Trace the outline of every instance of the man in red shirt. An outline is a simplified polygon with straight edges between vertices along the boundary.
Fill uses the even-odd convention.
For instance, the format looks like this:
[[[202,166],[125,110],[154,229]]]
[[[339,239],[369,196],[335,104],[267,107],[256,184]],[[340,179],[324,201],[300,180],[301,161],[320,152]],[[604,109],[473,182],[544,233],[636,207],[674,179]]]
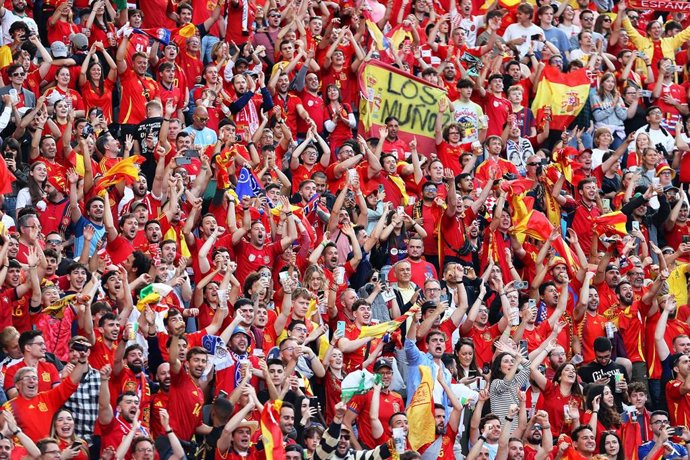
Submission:
[[[47,391],[56,386],[60,383],[60,377],[57,369],[55,365],[45,360],[46,354],[46,344],[41,331],[35,330],[21,332],[19,339],[19,348],[23,353],[23,359],[14,365],[7,368],[4,381],[4,389],[9,399],[18,396],[18,388],[15,388],[15,376],[23,368],[28,367],[35,369],[38,379],[38,391],[41,392]]]
[[[171,417],[170,423],[172,428],[179,439],[189,442],[202,422],[201,410],[204,403],[204,394],[199,385],[199,381],[206,367],[208,359],[208,353],[204,348],[194,347],[187,351],[186,363],[182,363],[178,357],[179,353],[179,336],[175,334],[171,338],[169,349],[169,358],[171,377],[171,383],[167,407]]]
[[[598,187],[596,179],[592,178],[586,178],[579,182],[577,186],[580,196],[580,201],[576,201],[561,195],[560,192],[563,181],[559,180],[553,188],[552,193],[558,204],[570,210],[573,215],[571,226],[570,226],[577,235],[579,242],[584,254],[589,254],[594,232],[594,219],[602,215],[602,211],[597,205],[596,200],[598,193]]]
[[[484,113],[490,114],[486,135],[487,137],[492,136],[501,136],[505,125],[508,119],[508,115],[512,113],[512,105],[503,95],[504,88],[503,81],[503,75],[499,74],[492,74],[488,80],[488,89],[483,89],[483,80],[477,87],[482,98]],[[480,76],[480,81],[484,79]]]
[[[325,106],[323,98],[319,94],[321,84],[317,73],[309,72],[305,78],[305,90],[301,95],[302,103],[309,117],[316,125],[317,132],[323,132],[325,119]],[[297,136],[303,136],[306,132],[308,127],[301,119],[297,119]]]
[[[150,422],[150,413],[151,391],[150,385],[145,372],[144,361],[144,352],[142,347],[137,344],[126,346],[127,342],[126,338],[129,336],[131,325],[129,324],[125,327],[123,335],[125,339],[121,340],[116,349],[111,380],[110,382],[111,400],[119,395],[132,391],[140,405],[142,426],[148,429]]]
[[[502,177],[508,173],[512,174],[517,178],[519,174],[517,167],[511,162],[500,157],[503,147],[503,141],[499,136],[495,135],[487,137],[484,143],[485,149],[489,156],[477,167],[475,177],[483,181],[487,181],[493,177]]]
[[[467,337],[472,339],[475,349],[475,358],[477,365],[480,369],[486,364],[491,365],[493,354],[492,348],[494,341],[498,338],[508,325],[508,315],[504,314],[497,324],[491,325],[488,324],[488,308],[481,302],[486,293],[486,286],[482,283],[480,287],[480,291],[477,300],[470,309],[467,317],[460,330],[461,337]]]
[[[88,370],[88,364],[86,360],[78,362],[70,374],[60,385],[47,391],[39,392],[39,376],[35,368],[25,367],[19,370],[14,377],[14,384],[18,392],[17,396],[3,405],[3,410],[8,411],[15,417],[18,426],[35,442],[48,436],[51,430],[53,416],[59,409],[76,390],[79,383],[84,375]]]
[[[677,354],[673,364],[673,370],[675,374],[675,378],[667,383],[666,388],[666,394],[669,411],[669,417],[673,426],[684,425],[686,426],[690,424],[690,356],[683,354]]]
[[[344,366],[348,373],[362,368],[365,361],[375,350],[380,340],[372,337],[358,338],[363,327],[370,324],[372,315],[371,310],[371,306],[365,299],[360,299],[353,302],[352,309],[354,322],[346,326],[345,332],[345,336],[337,341],[335,346],[343,352]]]
[[[389,116],[384,120],[387,130],[387,134],[383,141],[383,145],[382,152],[396,156],[399,161],[405,161],[409,155],[410,151],[409,143],[404,141],[398,137],[399,127],[399,120],[393,116]]]
[[[667,58],[662,58],[656,63],[659,70],[659,75],[656,82],[648,85],[648,89],[652,91],[652,95],[651,104],[659,107],[662,112],[662,121],[661,126],[669,131],[671,135],[675,135],[676,124],[682,121],[682,116],[688,114],[688,103],[686,89],[682,86],[674,82],[675,73],[675,66],[672,60]]]
[[[292,133],[297,134],[298,120],[301,119],[308,125],[312,124],[309,114],[304,107],[300,98],[289,91],[290,81],[288,74],[280,72],[269,81],[268,86],[272,93],[274,105],[281,107],[281,117],[285,122]]]
[[[408,252],[408,256],[403,260],[408,262],[410,265],[412,275],[411,276],[411,281],[415,283],[418,287],[423,287],[427,279],[438,279],[438,274],[435,266],[431,263],[423,259],[424,245],[423,240],[416,236],[409,239],[407,248]],[[390,270],[388,279],[392,282],[396,281],[395,272]]]
[[[101,456],[106,449],[110,448],[116,451],[123,439],[133,428],[133,422],[139,415],[140,402],[138,396],[132,391],[126,391],[119,395],[117,399],[116,410],[117,416],[107,425],[98,424],[102,433],[101,442]],[[138,429],[141,432],[136,435],[149,437],[149,431],[141,424]]]
[[[393,415],[404,410],[405,404],[401,396],[397,393],[390,390],[389,388],[393,378],[393,361],[385,358],[379,358],[374,365],[374,372],[381,376],[381,391],[379,403],[379,418],[384,430],[384,438],[389,439],[392,435],[392,430],[388,422]],[[348,410],[343,420],[343,427],[351,431],[354,423],[358,424],[359,439],[352,438],[353,444],[358,448],[365,446],[371,448],[380,444],[373,438],[369,413],[374,390],[370,389],[367,393],[354,396],[348,404]]]
[[[147,118],[146,111],[146,104],[152,100],[157,100],[160,104],[160,86],[155,80],[147,76],[148,60],[147,54],[138,52],[132,56],[131,68],[128,68],[128,64],[125,58],[129,41],[128,33],[126,33],[118,49],[117,56],[118,73],[122,87],[122,91],[119,122],[122,126],[122,136],[129,134],[134,135],[138,124]]]
[[[256,271],[263,266],[267,266],[272,267],[275,261],[297,238],[297,233],[293,215],[289,203],[283,205],[281,212],[286,218],[286,234],[278,241],[270,243],[265,242],[268,237],[264,224],[259,220],[252,223],[249,234],[249,242],[242,240],[233,243],[238,265],[235,276],[241,285],[244,281],[249,273]]]

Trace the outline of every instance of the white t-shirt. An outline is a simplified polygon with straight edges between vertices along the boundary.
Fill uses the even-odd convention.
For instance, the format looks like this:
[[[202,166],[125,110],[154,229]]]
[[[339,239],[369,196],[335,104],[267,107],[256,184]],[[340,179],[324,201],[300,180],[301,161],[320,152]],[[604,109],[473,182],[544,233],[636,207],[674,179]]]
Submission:
[[[508,42],[521,37],[525,37],[525,41],[520,45],[517,48],[520,54],[520,58],[524,57],[528,52],[532,41],[530,37],[537,34],[545,36],[543,29],[536,25],[531,23],[529,27],[524,27],[520,24],[516,23],[508,26],[504,34],[503,38],[505,42]],[[543,43],[534,41],[534,51],[540,51],[543,47]]]

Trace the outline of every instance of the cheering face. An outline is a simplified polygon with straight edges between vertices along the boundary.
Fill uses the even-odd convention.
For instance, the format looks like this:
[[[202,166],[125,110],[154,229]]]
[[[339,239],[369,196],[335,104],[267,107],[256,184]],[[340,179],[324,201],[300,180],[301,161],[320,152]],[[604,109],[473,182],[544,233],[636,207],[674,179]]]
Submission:
[[[247,351],[249,343],[248,339],[246,335],[242,333],[238,333],[233,335],[230,341],[230,346],[231,344],[232,351],[238,354],[243,354]]]
[[[155,453],[154,446],[149,440],[145,440],[138,443],[135,448],[134,453],[131,457],[135,460],[153,460],[155,457]]]
[[[283,434],[285,435],[293,431],[295,418],[294,415],[294,409],[287,407],[282,407],[280,413],[279,425]]]
[[[11,440],[7,438],[4,438],[0,440],[0,460],[10,460],[13,446],[13,444]]]
[[[361,304],[353,313],[355,321],[361,324],[368,325],[371,321],[371,317],[372,315],[371,310],[371,306],[365,304]]]
[[[266,231],[264,226],[261,222],[257,222],[252,225],[250,233],[250,238],[252,243],[256,246],[262,246],[265,242],[266,235]]]
[[[133,349],[127,354],[126,359],[127,366],[135,373],[137,374],[143,370],[144,362],[144,357],[142,351],[138,349]]]
[[[594,434],[591,430],[584,430],[579,433],[578,440],[574,442],[574,446],[577,451],[586,453],[591,454],[595,451],[596,447],[596,438]]]
[[[198,379],[202,376],[203,373],[206,368],[208,359],[206,354],[195,354],[189,358],[188,365],[190,374],[193,378]]]
[[[16,386],[19,393],[21,395],[28,399],[35,397],[38,393],[38,377],[35,371],[26,372],[17,382]],[[43,342],[43,346],[45,349],[45,342]]]
[[[232,435],[233,443],[233,447],[241,451],[246,451],[249,447],[251,437],[251,433],[250,428],[246,427],[240,427],[235,430]]]
[[[54,427],[56,434],[59,438],[65,439],[69,439],[74,433],[74,426],[75,426],[73,417],[70,412],[65,410],[61,410],[57,415],[55,422]]]
[[[510,441],[509,445],[508,460],[524,460],[524,447],[521,441],[517,440],[513,440],[515,441]]]
[[[163,389],[167,391],[170,387],[171,381],[170,364],[166,362],[158,366],[155,377],[160,384]]]

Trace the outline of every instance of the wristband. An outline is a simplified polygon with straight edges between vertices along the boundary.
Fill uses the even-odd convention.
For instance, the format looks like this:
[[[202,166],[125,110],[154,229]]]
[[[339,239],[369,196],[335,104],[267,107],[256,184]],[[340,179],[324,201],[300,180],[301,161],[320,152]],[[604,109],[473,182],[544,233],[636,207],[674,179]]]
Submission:
[[[12,435],[16,437],[20,432],[21,434],[21,430],[19,428],[13,432],[12,431]]]
[[[487,441],[486,437],[485,437],[482,435],[481,434],[478,438],[478,440],[482,440],[480,441],[485,442]]]
[[[551,426],[549,425],[544,425],[546,426],[542,426],[542,430],[550,430],[551,428]]]
[[[514,418],[511,418],[506,416],[504,419],[509,422],[513,422],[514,420]]]
[[[171,429],[167,430],[166,429],[166,434],[172,434],[175,432]]]

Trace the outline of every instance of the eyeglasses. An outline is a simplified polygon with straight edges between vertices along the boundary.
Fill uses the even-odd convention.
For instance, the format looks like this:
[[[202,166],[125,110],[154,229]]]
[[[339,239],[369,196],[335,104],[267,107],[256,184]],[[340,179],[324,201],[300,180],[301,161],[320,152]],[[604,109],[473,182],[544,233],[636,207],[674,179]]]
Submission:
[[[38,381],[38,377],[36,376],[25,376],[20,379],[23,381],[31,382],[34,381]]]
[[[606,22],[611,22],[611,18],[607,17],[606,17],[601,21]]]
[[[137,447],[136,452],[144,452],[149,453],[154,451],[153,448],[149,447],[147,448],[138,448]]]
[[[653,422],[650,423],[653,425],[665,424],[669,424],[669,421],[667,420],[657,420]]]
[[[307,329],[303,327],[297,327],[293,328],[293,331],[298,332],[306,333],[307,331]]]
[[[24,72],[16,72],[11,74],[12,77],[22,77],[26,75],[26,73]]]
[[[538,166],[541,164],[538,162],[531,162],[526,164],[528,165],[526,166]]]
[[[591,17],[586,17],[582,18],[581,16],[581,21],[592,21],[594,19],[593,16]]]
[[[203,122],[207,122],[209,118],[207,117],[197,117],[198,120]]]
[[[636,20],[639,19],[639,16],[635,15],[628,15],[628,17],[632,22],[632,20]]]

